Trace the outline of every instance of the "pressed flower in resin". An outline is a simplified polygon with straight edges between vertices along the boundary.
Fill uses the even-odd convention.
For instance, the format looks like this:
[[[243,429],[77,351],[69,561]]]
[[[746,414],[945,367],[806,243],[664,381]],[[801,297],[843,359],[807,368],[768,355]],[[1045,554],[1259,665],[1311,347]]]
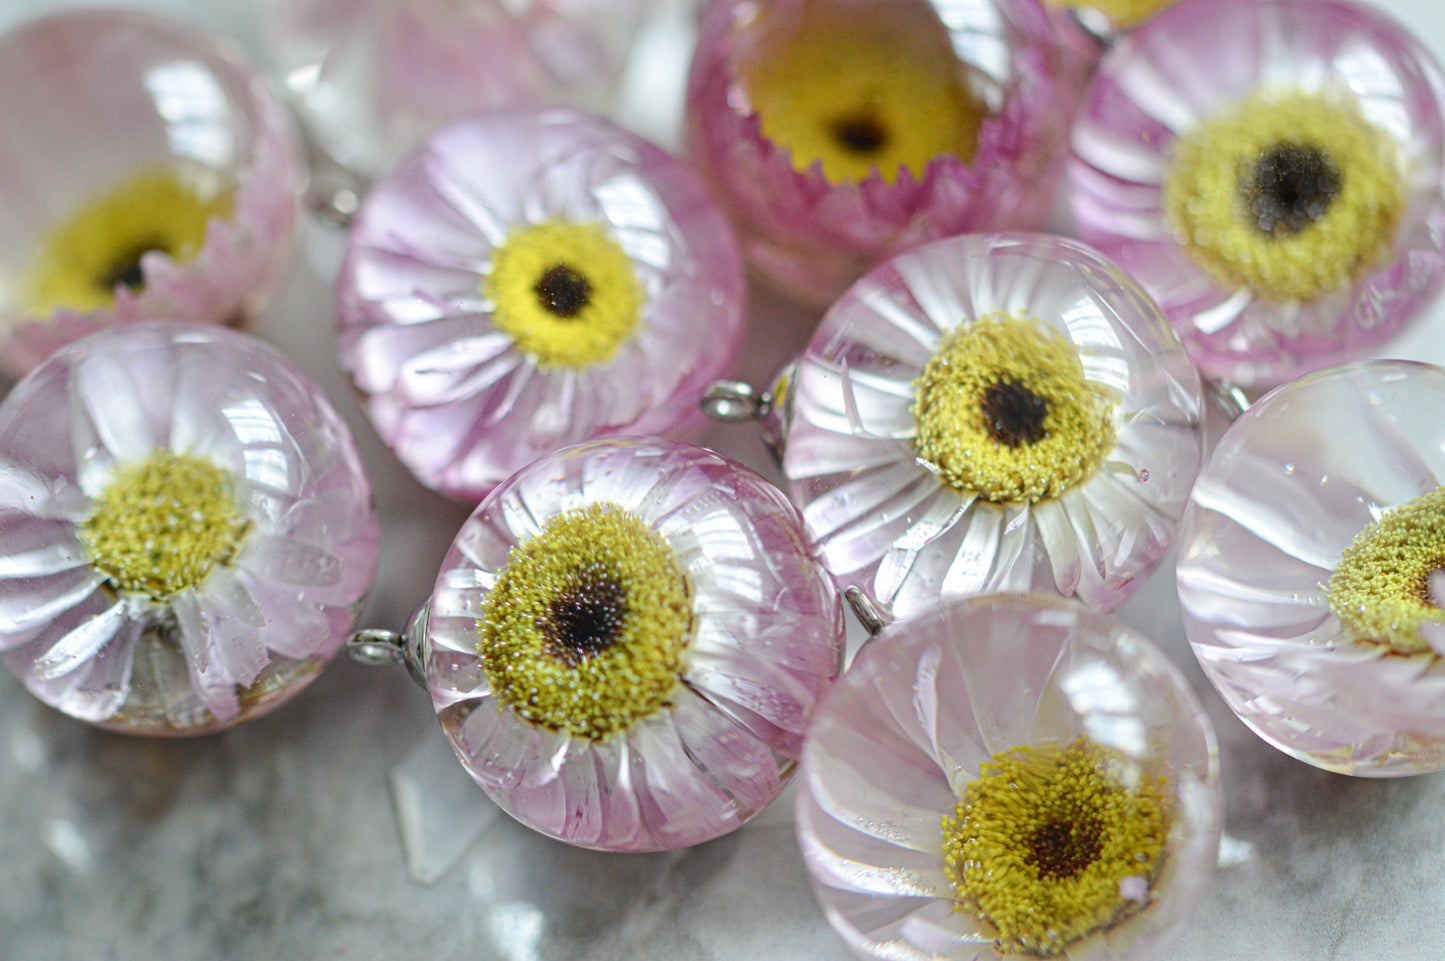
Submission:
[[[790,780],[815,703],[842,671],[844,632],[839,595],[807,547],[796,511],[777,490],[750,471],[709,451],[665,439],[618,438],[571,447],[546,455],[496,488],[466,521],[444,563],[424,618],[427,679],[444,730],[469,774],[511,815],[540,832],[578,846],[615,851],[661,850],[699,843],[734,829],[765,808]]]
[[[997,930],[1001,952],[1050,957],[1091,932],[1112,926],[1147,902],[1147,893],[1159,869],[1169,827],[1169,787],[1164,776],[1142,774],[1128,757],[1080,737],[1064,748],[1026,745],[999,754],[983,764],[980,776],[966,786],[954,813],[943,818],[944,871],[959,898],[958,910],[975,911]]]
[[[553,518],[539,536],[516,547],[482,608],[479,653],[497,699],[532,724],[595,741],[604,740],[663,708],[679,683],[692,622],[686,582],[671,548],[635,515],[609,504],[597,504]]]
[[[585,368],[611,360],[621,345],[634,335],[640,323],[645,294],[624,248],[596,223],[548,222],[512,232],[495,251],[485,290],[496,306],[494,317],[497,328],[515,339],[518,349],[536,358],[539,366]]]
[[[686,167],[663,151],[607,122],[573,111],[550,109],[491,114],[444,128],[368,195],[353,227],[338,287],[341,362],[364,394],[377,429],[419,480],[450,495],[475,501],[516,470],[547,451],[598,436],[686,431],[696,420],[702,387],[728,370],[743,332],[742,266],[726,223]]]
[[[908,246],[960,232],[1038,225],[1048,213],[1070,98],[1058,89],[1062,59],[1050,17],[1035,0],[956,7],[917,0],[767,0],[729,0],[707,6],[688,84],[687,135],[690,155],[739,229],[746,255],[760,272],[794,297],[828,304],[866,270]]]
[[[117,730],[149,734],[202,733],[259,714],[286,699],[320,671],[344,641],[375,571],[378,528],[361,462],[344,425],[316,386],[269,348],[240,334],[203,326],[140,325],[96,334],[60,351],[18,384],[0,407],[0,655],[36,697],[75,717]]]
[[[796,809],[797,832],[806,867],[830,923],[861,958],[978,961],[1033,957],[1143,961],[1162,957],[1212,870],[1222,815],[1212,731],[1180,672],[1156,647],[1108,617],[1062,599],[1033,595],[996,595],[946,603],[889,625],[863,648],[818,710],[805,747]]]
[[[1355,775],[1389,777],[1439,770],[1445,766],[1445,626],[1438,581],[1445,564],[1445,414],[1445,373],[1426,365],[1393,361],[1349,364],[1314,373],[1278,389],[1248,410],[1223,436],[1191,495],[1182,530],[1178,585],[1185,626],[1194,652],[1227,703],[1258,734],[1287,753],[1320,767]]]
[[[905,616],[945,597],[1005,590],[1054,590],[1108,610],[1125,600],[1168,548],[1191,481],[1202,457],[1202,403],[1197,378],[1162,316],[1122,273],[1079,243],[1034,235],[993,235],[942,240],[902,255],[867,276],[830,310],[803,355],[779,375],[769,429],[782,446],[783,473],[825,563],[840,583],[860,586],[888,614]]]
[[[24,373],[61,345],[100,328],[144,321],[240,324],[259,309],[281,276],[288,255],[302,170],[286,113],[247,67],[181,25],[139,11],[89,9],[56,13],[24,24],[0,38],[0,159],[8,173],[0,190],[0,365],[12,375]]]
[[[950,487],[996,503],[1031,502],[1056,497],[1091,476],[1114,445],[1116,429],[1112,419],[1117,400],[1111,387],[1088,380],[1075,345],[1057,330],[1026,316],[984,315],[974,323],[949,329],[915,383],[914,408],[918,457],[933,468]]]
[[[984,108],[967,85],[963,72],[949,66],[954,58],[942,26],[911,35],[907,19],[920,13],[905,4],[898,18],[855,19],[815,4],[802,8],[795,26],[782,28],[786,36],[765,38],[739,64],[740,75],[750,94],[763,136],[787,152],[795,169],[805,173],[816,163],[829,183],[857,183],[875,176],[891,184],[906,170],[916,179],[923,176],[932,157],[952,153],[967,162],[972,159]],[[764,15],[780,19],[787,15],[776,11]],[[767,35],[768,24],[756,27]]]
[[[1170,5],[1103,58],[1074,130],[1069,193],[1082,236],[1131,273],[1177,326],[1201,373],[1243,387],[1269,387],[1305,371],[1372,352],[1418,313],[1440,286],[1445,231],[1445,76],[1422,44],[1376,8],[1335,0],[1224,0]]]
[[[1409,655],[1429,653],[1433,649],[1421,632],[1423,622],[1445,623],[1445,612],[1431,587],[1431,577],[1445,570],[1445,488],[1438,489],[1391,509],[1359,533],[1342,555],[1326,586],[1331,613],[1338,619],[1348,635],[1358,642],[1381,645],[1396,653]]]
[[[32,316],[47,316],[60,309],[87,311],[114,307],[117,289],[144,290],[145,276],[142,261],[150,253],[161,253],[182,264],[195,258],[204,244],[207,226],[213,217],[225,218],[232,213],[232,191],[207,182],[215,177],[184,177],[173,171],[138,175],[92,201],[53,228],[44,238],[33,262],[19,282],[21,308]]]
[[[1366,121],[1351,103],[1304,95],[1263,94],[1232,112],[1208,119],[1180,140],[1163,189],[1166,218],[1184,240],[1188,253],[1225,285],[1251,288],[1264,300],[1310,300],[1346,286],[1385,257],[1403,212],[1404,197],[1395,145],[1385,132]]]

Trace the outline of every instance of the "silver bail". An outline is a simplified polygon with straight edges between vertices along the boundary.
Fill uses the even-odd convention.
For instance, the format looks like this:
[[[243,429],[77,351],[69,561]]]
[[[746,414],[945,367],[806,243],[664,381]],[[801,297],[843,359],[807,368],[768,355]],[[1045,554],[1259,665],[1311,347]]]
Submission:
[[[429,604],[424,604],[413,613],[403,634],[381,629],[367,629],[354,632],[345,643],[344,648],[351,660],[371,666],[382,666],[403,663],[414,680],[423,688],[427,688],[426,673],[425,641],[429,614]]]

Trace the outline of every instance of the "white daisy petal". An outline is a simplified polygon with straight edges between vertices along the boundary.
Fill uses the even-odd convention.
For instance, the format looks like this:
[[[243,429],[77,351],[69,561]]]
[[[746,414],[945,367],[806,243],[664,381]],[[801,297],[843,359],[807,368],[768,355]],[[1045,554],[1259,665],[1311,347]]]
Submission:
[[[92,353],[77,369],[74,376],[74,411],[77,418],[84,418],[94,431],[95,441],[104,449],[106,458],[122,461],[138,460],[149,454],[160,441],[154,425],[150,422],[142,396],[142,388],[135,383],[131,371],[120,358]],[[89,451],[79,451],[77,461],[85,462]],[[85,437],[89,432],[77,429],[72,436]]]
[[[100,611],[90,615],[69,632],[61,637],[44,653],[34,660],[34,669],[38,678],[43,681],[51,680],[76,670],[85,664],[102,648],[112,640],[120,626],[128,620],[129,615],[124,604],[117,601]]]
[[[193,687],[202,705],[219,720],[224,721],[234,718],[240,713],[240,705],[235,688],[235,683],[216,656],[210,625],[194,595],[184,591],[172,600],[171,607],[178,621],[177,635],[184,652]]]

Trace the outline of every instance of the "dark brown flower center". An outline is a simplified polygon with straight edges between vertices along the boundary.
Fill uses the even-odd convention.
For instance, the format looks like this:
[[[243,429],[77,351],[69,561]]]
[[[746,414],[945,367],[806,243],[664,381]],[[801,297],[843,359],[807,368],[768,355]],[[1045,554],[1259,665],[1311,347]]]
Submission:
[[[1271,237],[1293,235],[1324,217],[1341,188],[1341,174],[1338,166],[1328,155],[1315,146],[1289,141],[1282,141],[1260,155],[1255,165],[1252,178],[1246,189],[1246,195],[1260,232]]]
[[[550,602],[546,616],[539,626],[546,639],[549,652],[560,661],[574,665],[586,658],[606,650],[614,644],[621,632],[628,612],[626,591],[615,572],[597,567],[586,567],[576,571],[567,584]]]
[[[592,291],[592,284],[586,276],[568,264],[558,263],[546,270],[533,288],[542,307],[556,316],[569,319],[575,317],[588,305]]]
[[[113,291],[116,286],[122,285],[132,290],[137,290],[144,286],[144,278],[141,262],[143,256],[152,251],[168,252],[160,241],[152,240],[135,246],[116,259],[106,273],[97,280],[98,286],[107,293]]]
[[[1007,380],[992,384],[985,389],[981,404],[988,433],[994,440],[1011,448],[1037,443],[1047,436],[1045,421],[1049,411],[1048,401],[1031,390],[1020,380]]]
[[[1095,819],[1087,818],[1078,820],[1055,818],[1042,825],[1030,840],[1025,861],[1035,867],[1041,877],[1060,879],[1070,878],[1082,872],[1098,858],[1101,848],[1102,827]]]
[[[831,125],[832,135],[839,144],[850,152],[861,155],[873,155],[883,150],[889,142],[888,130],[877,117],[867,113],[860,113],[837,118]]]

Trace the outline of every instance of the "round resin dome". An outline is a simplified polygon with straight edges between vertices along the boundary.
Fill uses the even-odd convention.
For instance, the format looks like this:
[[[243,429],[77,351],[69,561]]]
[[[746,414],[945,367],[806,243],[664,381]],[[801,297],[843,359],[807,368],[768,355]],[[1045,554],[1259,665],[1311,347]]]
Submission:
[[[1445,75],[1423,44],[1375,6],[1325,0],[1194,0],[1167,7],[1105,55],[1073,129],[1068,188],[1081,235],[1135,277],[1174,323],[1203,375],[1245,387],[1271,387],[1309,370],[1367,356],[1419,314],[1439,288],[1445,256]]]
[[[1372,777],[1400,776],[1445,769],[1445,583],[1440,582],[1445,530],[1445,370],[1408,361],[1382,361],[1339,366],[1309,375],[1278,389],[1249,409],[1222,437],[1192,492],[1181,532],[1177,577],[1184,622],[1194,653],[1226,702],[1260,737],[1295,757],[1327,770]]]
[[[141,11],[96,8],[59,12],[31,21],[0,37],[0,209],[0,368],[18,376],[62,345],[97,329],[142,321],[239,324],[258,311],[283,275],[288,259],[302,173],[291,128],[283,109],[249,68],[189,28]]]
[[[914,618],[891,625],[865,645],[818,711],[805,746],[797,803],[797,832],[807,870],[830,923],[860,957],[984,961],[1026,957],[1144,961],[1163,956],[1213,871],[1222,817],[1214,734],[1178,669],[1152,644],[1107,616],[1062,599],[1033,595],[996,595],[940,605]]]
[[[840,584],[855,585],[872,596],[885,616],[909,616],[944,598],[1000,591],[1054,591],[1106,610],[1124,603],[1169,549],[1191,484],[1202,459],[1203,407],[1198,379],[1172,330],[1153,304],[1126,275],[1083,244],[1046,235],[970,235],[936,242],[899,256],[862,279],[828,312],[802,355],[777,378],[770,431],[782,446],[783,475],[822,559]]]
[[[791,778],[815,704],[841,672],[845,636],[840,598],[805,544],[796,512],[776,489],[745,468],[701,448],[662,439],[623,438],[575,446],[546,456],[496,489],[464,523],[440,572],[427,614],[427,680],[445,732],[470,776],[508,813],[540,833],[583,847],[616,851],[662,850],[700,843],[739,827],[773,800]]]
[[[368,195],[354,224],[338,286],[339,351],[379,432],[422,483],[462,500],[477,501],[506,477],[548,451],[601,436],[686,431],[700,421],[698,406],[705,385],[727,372],[742,337],[745,282],[729,227],[689,170],[666,152],[604,120],[570,110],[542,109],[489,114],[441,129]]]
[[[348,634],[376,570],[378,529],[369,486],[350,434],[319,388],[270,347],[244,335],[214,327],[146,324],[97,333],[57,352],[15,387],[0,406],[0,658],[39,699],[75,717],[122,732],[145,734],[205,733],[263,713],[293,695],[331,660]]]

